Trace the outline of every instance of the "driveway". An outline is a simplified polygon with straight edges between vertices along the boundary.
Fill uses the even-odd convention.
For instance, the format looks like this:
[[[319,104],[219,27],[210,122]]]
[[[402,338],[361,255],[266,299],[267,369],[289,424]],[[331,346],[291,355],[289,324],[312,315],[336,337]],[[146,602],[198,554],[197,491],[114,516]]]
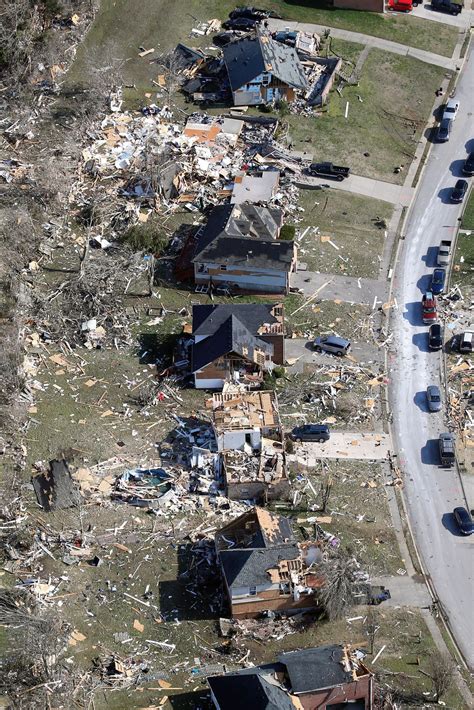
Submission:
[[[310,442],[295,444],[295,453],[289,456],[290,460],[294,460],[301,465],[312,468],[316,466],[319,459],[330,459],[377,460],[387,460],[389,451],[393,451],[390,435],[383,432],[359,432],[353,433],[332,431],[330,440],[324,443]]]
[[[330,29],[331,36],[340,39],[361,44],[405,56],[409,56],[431,64],[449,69],[455,69],[458,60],[453,59],[423,50],[409,47],[405,45],[388,40],[342,29],[334,28],[328,28],[322,25],[283,20],[269,19],[268,24],[271,31],[275,31],[287,29],[310,33],[315,33],[322,35],[326,29]],[[390,21],[388,17],[386,21]]]
[[[431,3],[422,3],[413,9],[411,15],[424,19],[457,27],[460,29],[469,28],[471,22],[472,14],[471,10],[466,5],[463,9],[462,12],[455,16],[435,11],[431,7]],[[467,5],[469,5],[470,0],[468,0]]]
[[[373,305],[376,298],[379,305],[386,301],[388,288],[386,282],[373,279],[362,278],[308,271],[298,271],[291,275],[291,286],[301,289],[305,296],[312,296],[319,288],[318,298],[325,300],[339,300],[348,303]]]
[[[404,607],[402,606],[421,608],[426,608],[431,606],[432,600],[429,592],[423,580],[418,581],[407,574],[403,575],[386,576],[375,578],[371,578],[371,584],[376,585],[382,585],[389,589],[392,598],[382,603],[382,607]]]
[[[446,197],[448,190],[454,183],[453,166],[474,149],[473,124],[472,120],[474,87],[474,58],[471,50],[455,95],[460,101],[460,108],[448,143],[434,145],[425,167],[417,195],[404,228],[405,237],[393,276],[394,294],[400,307],[392,312],[391,325],[398,348],[389,353],[390,402],[393,415],[393,435],[405,484],[404,492],[410,521],[423,562],[442,605],[452,631],[468,665],[474,670],[474,614],[473,593],[474,571],[474,543],[467,542],[457,535],[452,519],[452,508],[465,504],[460,478],[456,469],[440,469],[437,448],[438,433],[448,430],[443,412],[432,415],[426,411],[425,394],[428,384],[441,384],[442,353],[429,352],[427,346],[427,328],[413,317],[423,288],[435,264],[437,246],[442,238],[454,238],[462,206],[451,204]]]
[[[383,363],[385,354],[383,348],[379,348],[375,344],[362,341],[351,341],[351,347],[350,358],[340,358],[331,354],[317,353],[312,349],[311,341],[303,338],[289,338],[285,340],[285,354],[286,360],[290,365],[290,371],[295,372],[303,372],[305,363],[310,363],[314,365],[324,365],[337,367],[346,364],[347,366],[369,364],[379,364]]]
[[[293,183],[303,189],[307,189],[316,188],[322,185],[334,189],[362,195],[391,203],[397,205],[408,206],[413,198],[414,192],[413,188],[355,175],[351,175],[343,181],[338,181],[325,178],[314,177],[302,174],[294,178]]]

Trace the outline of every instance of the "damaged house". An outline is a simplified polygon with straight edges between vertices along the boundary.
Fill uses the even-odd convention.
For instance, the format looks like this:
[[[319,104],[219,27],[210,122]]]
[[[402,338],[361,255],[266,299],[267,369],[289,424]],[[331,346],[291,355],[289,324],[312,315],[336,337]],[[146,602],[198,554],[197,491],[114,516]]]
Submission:
[[[259,33],[254,37],[245,37],[238,41],[230,43],[223,48],[223,55],[231,89],[233,102],[236,106],[269,104],[275,101],[282,100],[290,102],[296,98],[297,92],[308,88],[308,81],[303,67],[295,49],[272,39],[268,34]]]
[[[211,697],[215,707],[219,710],[239,710],[243,707],[255,710],[317,710],[373,710],[373,673],[363,664],[364,653],[347,645],[333,644],[279,654],[276,662],[207,678],[211,693]]]
[[[283,215],[280,209],[260,207],[252,204],[244,203],[239,205],[219,205],[212,210],[207,224],[198,230],[192,261],[194,268],[194,278],[197,288],[204,290],[211,288],[219,288],[231,292],[250,293],[287,294],[290,287],[290,273],[296,269],[296,248],[294,242],[278,239],[283,222]]]
[[[288,498],[290,485],[287,477],[286,458],[284,446],[282,425],[280,421],[276,396],[274,392],[237,392],[216,395],[206,404],[213,409],[213,426],[218,450],[221,455],[221,464],[226,496],[233,500],[250,500],[263,505],[269,500]]]
[[[272,370],[275,364],[280,365],[284,364],[284,316],[282,304],[228,304],[223,305],[193,305],[192,342],[190,349],[191,371],[193,375],[195,388],[204,389],[221,389],[225,382],[241,383],[251,387],[258,387],[262,384],[264,373]]]
[[[261,508],[253,508],[219,530],[215,537],[216,552],[229,602],[232,618],[254,618],[267,611],[286,613],[316,606],[314,592],[322,586],[322,580],[316,571],[322,558],[321,542],[298,543],[294,536],[288,519],[272,514]]]

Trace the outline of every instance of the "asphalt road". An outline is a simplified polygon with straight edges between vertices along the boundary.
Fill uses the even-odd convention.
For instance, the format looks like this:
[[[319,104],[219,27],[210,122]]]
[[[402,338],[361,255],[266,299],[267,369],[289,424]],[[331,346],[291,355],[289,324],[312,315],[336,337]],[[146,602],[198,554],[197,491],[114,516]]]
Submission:
[[[390,396],[393,413],[393,433],[402,468],[405,473],[405,493],[410,521],[422,559],[447,616],[454,635],[468,665],[474,670],[474,536],[464,538],[457,534],[451,514],[454,507],[465,504],[460,480],[456,470],[440,469],[438,463],[437,440],[439,433],[447,429],[442,415],[426,412],[425,392],[428,384],[440,384],[441,354],[427,351],[427,327],[421,323],[420,299],[434,267],[439,240],[453,236],[462,207],[449,203],[450,188],[454,185],[467,151],[474,151],[474,58],[471,52],[456,91],[461,106],[448,144],[434,144],[404,231],[406,236],[396,268],[393,294],[404,307],[393,311],[394,347],[389,354]]]

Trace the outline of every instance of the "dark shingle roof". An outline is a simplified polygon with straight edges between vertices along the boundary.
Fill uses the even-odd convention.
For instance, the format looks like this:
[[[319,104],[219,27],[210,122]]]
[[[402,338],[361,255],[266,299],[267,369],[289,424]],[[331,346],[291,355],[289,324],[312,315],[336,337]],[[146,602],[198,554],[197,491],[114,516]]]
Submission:
[[[206,262],[232,265],[245,263],[249,266],[272,268],[276,266],[281,270],[290,271],[294,250],[292,241],[276,241],[282,218],[282,213],[280,209],[260,207],[252,204],[244,203],[240,205],[219,205],[212,210],[207,223],[199,235],[192,262]]]
[[[232,352],[238,354],[243,358],[255,362],[255,351],[257,347],[269,355],[273,355],[273,346],[256,337],[245,327],[235,315],[231,314],[220,326],[213,335],[192,345],[192,366],[191,371],[195,372],[220,357]]]
[[[260,710],[294,710],[294,707],[286,691],[274,683],[270,675],[266,677],[260,671],[252,669],[253,672],[238,672],[208,678],[208,683],[221,710]]]
[[[295,694],[304,693],[326,688],[331,688],[339,684],[352,682],[352,674],[345,670],[341,662],[344,654],[342,645],[327,645],[314,648],[284,653],[279,656],[279,661],[286,666],[291,688],[291,692]]]
[[[270,325],[279,321],[271,312],[275,304],[265,304],[253,303],[251,304],[243,304],[197,305],[193,306],[192,316],[193,320],[193,335],[211,335],[228,319],[230,315],[235,315],[238,319],[253,335],[257,335],[260,327],[265,323]]]
[[[239,41],[230,43],[222,49],[232,91],[236,91],[266,71],[290,86],[303,89],[308,87],[308,83],[304,71],[295,49],[275,41],[265,34],[254,38],[244,38]]]
[[[280,560],[297,559],[300,555],[299,546],[295,543],[256,550],[221,550],[220,555],[221,563],[228,587],[235,586],[243,586],[244,587],[269,584],[270,578],[266,570],[276,566]]]

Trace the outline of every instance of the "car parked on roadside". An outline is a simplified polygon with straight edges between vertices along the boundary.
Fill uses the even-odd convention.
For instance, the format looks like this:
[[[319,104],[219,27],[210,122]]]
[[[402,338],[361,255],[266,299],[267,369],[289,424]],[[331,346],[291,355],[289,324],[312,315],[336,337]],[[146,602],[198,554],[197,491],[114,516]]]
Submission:
[[[442,120],[450,119],[455,120],[459,109],[460,103],[457,99],[450,99],[445,106],[442,117]]]
[[[427,291],[422,297],[422,319],[423,323],[427,324],[431,324],[438,320],[437,308],[437,304],[434,295],[431,291]]]
[[[458,203],[462,203],[467,192],[468,188],[468,182],[463,179],[458,179],[452,191],[451,196],[451,202]]]
[[[437,412],[441,410],[442,403],[441,399],[441,395],[439,387],[435,385],[431,385],[427,387],[427,398],[428,408],[430,412]]]
[[[470,535],[474,533],[474,522],[472,518],[471,513],[464,507],[456,507],[453,512],[453,516],[455,520],[461,534],[466,535]]]
[[[347,355],[350,349],[351,345],[350,341],[338,336],[319,336],[313,342],[313,347],[316,352],[329,352],[341,357]]]
[[[443,330],[441,324],[437,323],[431,325],[429,331],[429,350],[440,350],[443,346]]]
[[[446,270],[441,268],[436,268],[433,272],[430,289],[433,294],[441,294],[444,290],[446,279]]]
[[[300,442],[316,442],[323,443],[329,440],[330,434],[329,426],[324,424],[305,424],[307,425],[296,426],[292,431],[290,436],[293,441]]]
[[[464,175],[469,176],[474,176],[474,152],[471,152],[466,159],[463,166],[462,171]]]
[[[452,126],[452,119],[443,119],[440,123],[437,134],[437,142],[448,142],[451,134]]]

